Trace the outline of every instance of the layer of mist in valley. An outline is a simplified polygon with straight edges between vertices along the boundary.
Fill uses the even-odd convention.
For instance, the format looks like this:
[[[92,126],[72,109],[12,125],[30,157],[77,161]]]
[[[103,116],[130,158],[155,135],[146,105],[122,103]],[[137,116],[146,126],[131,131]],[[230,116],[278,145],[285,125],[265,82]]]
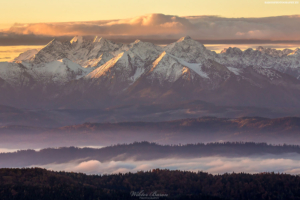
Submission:
[[[11,167],[15,168],[30,167],[39,167],[57,171],[73,171],[91,174],[106,174],[145,171],[157,168],[174,170],[195,171],[205,171],[214,174],[230,172],[245,172],[249,173],[268,172],[275,172],[295,174],[300,174],[300,146],[290,145],[268,145],[264,143],[228,143],[191,144],[185,145],[159,145],[154,143],[144,142],[136,142],[131,144],[115,145],[98,149],[94,148],[79,148],[71,147],[42,149],[37,151],[33,150],[25,150],[9,153],[0,153],[0,167],[3,168]]]

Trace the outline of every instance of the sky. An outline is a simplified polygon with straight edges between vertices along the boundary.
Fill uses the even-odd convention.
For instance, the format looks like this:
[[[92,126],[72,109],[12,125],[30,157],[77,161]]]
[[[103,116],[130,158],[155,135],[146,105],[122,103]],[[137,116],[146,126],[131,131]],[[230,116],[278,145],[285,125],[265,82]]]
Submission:
[[[214,15],[231,18],[234,17],[263,17],[287,15],[299,15],[300,5],[294,1],[294,4],[266,4],[264,0],[178,0],[93,0],[9,0],[1,0],[0,15],[0,28],[6,28],[15,23],[29,23],[52,22],[88,21],[101,20],[106,20],[132,18],[142,15],[154,13],[162,13],[168,15],[186,16],[203,15]]]
[[[300,41],[299,35],[300,29],[300,5],[298,1],[283,0],[279,2],[275,0],[217,0],[211,1],[203,0],[102,0],[1,0],[0,13],[0,45],[45,45],[55,37],[69,37],[77,35],[98,35],[115,39],[142,39],[146,40],[157,39],[178,39],[183,36],[188,35],[197,40],[221,40],[220,44],[227,40],[269,40]]]
[[[205,41],[210,40],[218,41],[233,40],[254,40],[293,41],[299,41],[300,25],[300,15],[279,16],[255,18],[250,17],[234,18],[215,16],[197,15],[199,16],[186,16],[170,15],[158,13],[152,13],[131,18],[112,20],[105,20],[78,22],[60,22],[38,23],[21,23],[15,24],[8,29],[0,32],[0,45],[17,45],[28,44],[47,43],[55,37],[72,37],[76,35],[89,36],[93,36],[97,35],[105,37],[109,39],[132,39],[163,40],[178,39],[186,35],[190,35],[193,39]]]
[[[19,50],[9,48],[13,46],[18,46],[20,50],[30,48],[41,48],[54,38],[63,41],[70,40],[74,35],[93,36],[97,35],[118,42],[129,43],[138,39],[159,44],[168,44],[177,40],[183,36],[188,35],[204,44],[249,44],[253,45],[264,44],[280,44],[282,48],[300,45],[300,5],[298,1],[283,0],[281,4],[276,4],[275,0],[195,0],[88,0],[0,0],[1,4],[0,11],[0,47],[3,47],[0,53],[0,61],[8,61],[15,57]],[[211,49],[221,50],[212,46]]]

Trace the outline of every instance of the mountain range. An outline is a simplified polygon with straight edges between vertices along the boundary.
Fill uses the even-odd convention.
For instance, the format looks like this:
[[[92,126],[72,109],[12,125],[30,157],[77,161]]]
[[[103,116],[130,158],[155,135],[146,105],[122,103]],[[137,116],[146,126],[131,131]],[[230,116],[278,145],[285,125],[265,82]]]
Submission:
[[[0,62],[0,104],[22,108],[36,109],[40,108],[49,109],[86,109],[105,108],[119,105],[136,104],[148,105],[157,104],[172,104],[187,101],[199,100],[221,106],[250,106],[272,108],[300,109],[300,50],[278,50],[260,47],[255,50],[249,49],[243,51],[237,48],[226,48],[219,54],[209,50],[203,45],[188,36],[184,37],[173,43],[165,46],[158,46],[151,43],[138,40],[129,44],[118,44],[97,36],[92,40],[77,35],[70,41],[62,42],[54,39],[41,50],[30,50],[21,54],[11,62]]]

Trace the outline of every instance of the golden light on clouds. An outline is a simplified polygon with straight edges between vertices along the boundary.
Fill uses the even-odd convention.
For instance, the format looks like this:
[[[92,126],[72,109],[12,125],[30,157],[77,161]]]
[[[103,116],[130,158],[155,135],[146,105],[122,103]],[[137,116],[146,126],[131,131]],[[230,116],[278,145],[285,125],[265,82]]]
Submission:
[[[266,4],[264,0],[217,0],[211,1],[205,0],[128,0],[124,1],[118,0],[54,0],[50,1],[32,0],[12,0],[1,2],[0,13],[0,29],[0,45],[33,45],[46,44],[55,37],[64,37],[64,39],[77,35],[90,36],[98,35],[111,39],[118,39],[123,40],[130,38],[146,40],[150,41],[151,39],[162,40],[166,39],[175,40],[183,36],[188,35],[197,40],[269,40],[300,41],[300,4]]]
[[[173,15],[157,14],[149,14],[133,18],[116,20],[79,22],[53,23],[16,24],[7,31],[1,33],[7,36],[12,35],[30,35],[53,36],[95,35],[100,35],[105,37],[110,36],[131,36],[138,40],[139,37],[166,38],[170,38],[177,39],[185,35],[188,35],[195,39],[209,39],[213,40],[236,39],[255,39],[288,40],[299,40],[300,26],[300,15],[290,16],[284,16],[257,18],[227,18],[215,16],[203,16],[181,17]]]
[[[149,13],[161,13],[182,16],[205,15],[216,15],[224,17],[262,17],[288,15],[292,15],[299,14],[300,6],[299,4],[266,4],[264,0],[177,0],[108,0],[53,0],[49,1],[33,0],[7,0],[1,2],[0,15],[0,23],[29,23],[52,22],[85,21],[118,19],[131,18]]]

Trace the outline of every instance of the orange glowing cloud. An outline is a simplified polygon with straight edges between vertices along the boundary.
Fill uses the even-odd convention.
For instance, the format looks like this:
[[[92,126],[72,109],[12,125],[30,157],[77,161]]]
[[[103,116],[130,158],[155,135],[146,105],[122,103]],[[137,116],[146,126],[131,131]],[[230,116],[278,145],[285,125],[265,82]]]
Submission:
[[[106,37],[110,37],[127,36],[139,38],[161,38],[176,39],[184,35],[189,35],[195,39],[202,40],[226,40],[244,39],[277,40],[300,40],[300,15],[290,16],[284,16],[257,18],[226,18],[215,16],[193,16],[181,17],[172,15],[156,14],[151,14],[128,19],[98,21],[80,22],[54,23],[16,24],[6,31],[0,32],[0,39],[13,35],[15,38],[19,35],[25,35],[49,37],[58,36],[91,35],[100,35]]]
[[[92,22],[85,22],[77,23],[79,22],[59,23],[49,23],[27,24],[16,24],[9,29],[8,32],[19,34],[27,34],[44,35],[51,36],[74,35],[127,35],[166,34],[173,33],[177,34],[182,33],[189,29],[193,28],[192,24],[187,19],[174,16],[159,14],[152,14],[150,15],[142,16],[130,19],[116,20],[104,22],[103,21],[91,23]]]

